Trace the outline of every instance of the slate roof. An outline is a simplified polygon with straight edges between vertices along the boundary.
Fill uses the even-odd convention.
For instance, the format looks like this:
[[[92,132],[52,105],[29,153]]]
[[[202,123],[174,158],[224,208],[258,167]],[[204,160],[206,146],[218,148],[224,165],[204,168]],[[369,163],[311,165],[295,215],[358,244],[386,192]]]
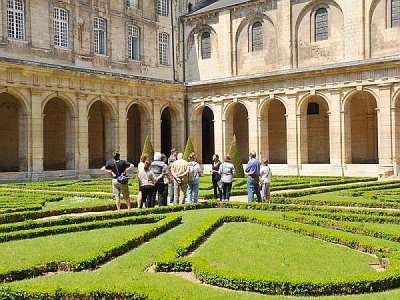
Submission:
[[[248,2],[250,2],[253,0],[206,0],[201,2],[197,5],[197,6],[195,11],[189,14],[189,16],[198,14],[227,7]]]

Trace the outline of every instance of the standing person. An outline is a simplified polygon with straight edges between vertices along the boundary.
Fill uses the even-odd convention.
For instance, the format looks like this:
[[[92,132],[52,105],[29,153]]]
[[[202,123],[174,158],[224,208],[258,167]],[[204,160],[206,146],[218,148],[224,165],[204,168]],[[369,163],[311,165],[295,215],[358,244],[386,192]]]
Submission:
[[[184,204],[186,199],[188,183],[188,163],[187,161],[183,159],[183,153],[178,153],[177,158],[177,160],[172,163],[171,168],[171,172],[174,179],[174,204]]]
[[[248,203],[253,202],[254,196],[255,193],[257,197],[257,202],[261,202],[262,201],[261,197],[259,184],[260,166],[260,162],[257,158],[256,160],[256,155],[255,151],[253,151],[249,153],[250,159],[248,163],[247,162],[246,170],[245,170],[248,175],[247,185],[248,199]]]
[[[199,179],[201,171],[201,167],[197,161],[197,156],[193,152],[189,155],[188,174],[188,190],[187,203],[197,203],[198,201],[199,183]]]
[[[154,175],[156,179],[156,181],[152,197],[152,203],[155,204],[155,200],[158,193],[158,206],[166,206],[167,204],[167,190],[165,189],[164,178],[167,174],[167,166],[162,159],[162,154],[159,152],[155,152],[154,155],[154,160],[151,164],[150,168]]]
[[[143,206],[142,203],[142,195],[140,187],[140,183],[139,176],[140,172],[144,169],[145,161],[149,160],[148,159],[148,155],[147,153],[143,153],[140,158],[140,161],[138,165],[137,171],[138,177],[138,181],[139,191],[137,197],[137,206],[138,208]]]
[[[235,169],[233,164],[231,162],[231,157],[230,155],[226,155],[224,161],[220,166],[219,172],[221,175],[221,180],[223,184],[222,187],[222,201],[229,201],[232,187],[233,177],[234,172],[235,174]]]
[[[219,170],[221,163],[219,159],[219,155],[218,154],[214,154],[213,156],[212,167],[212,171],[211,169],[212,175],[212,181],[214,193],[214,199],[218,199],[222,200],[222,193],[221,189],[218,184],[219,180],[220,182],[221,176]]]
[[[168,159],[166,155],[164,154],[162,154],[162,160],[166,165],[166,174],[163,179],[164,181],[165,197],[166,201],[166,205],[168,205],[168,187],[170,180],[170,179],[172,176],[170,171],[170,167],[168,165]]]
[[[122,174],[126,175],[126,173],[134,168],[133,164],[126,161],[120,159],[120,153],[115,151],[113,154],[113,159],[105,163],[107,164],[100,169],[109,173],[110,173],[112,177],[112,187],[113,195],[115,199],[116,203],[116,207],[119,212],[120,208],[120,196],[121,192],[126,202],[127,208],[130,209],[131,207],[129,191],[128,183],[120,183],[117,181],[117,177]]]
[[[144,164],[144,166],[143,170],[139,172],[140,188],[142,197],[141,198],[141,202],[139,208],[143,208],[143,203],[145,203],[147,208],[149,208],[154,207],[154,203],[152,202],[152,198],[154,187],[155,181],[156,183],[156,178],[150,168],[151,164],[150,160],[146,160]]]
[[[272,175],[272,173],[270,168],[268,165],[269,161],[265,159],[263,162],[263,166],[262,164],[260,171],[260,176],[261,180],[260,181],[262,188],[261,193],[263,200],[267,201],[265,202],[270,202],[270,197],[271,199],[270,192],[270,186]]]
[[[177,150],[173,148],[174,149],[171,149],[169,158],[168,159],[168,165],[170,168],[172,164],[177,158]],[[170,185],[171,183],[170,192],[170,203],[174,203],[174,180],[172,174],[170,174]]]

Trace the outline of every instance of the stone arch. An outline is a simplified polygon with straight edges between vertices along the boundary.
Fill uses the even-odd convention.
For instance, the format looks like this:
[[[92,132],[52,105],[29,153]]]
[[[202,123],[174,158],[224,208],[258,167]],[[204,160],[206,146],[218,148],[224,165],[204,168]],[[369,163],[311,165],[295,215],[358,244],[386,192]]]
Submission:
[[[43,167],[44,171],[63,170],[72,170],[75,166],[74,160],[75,138],[75,129],[73,108],[71,103],[59,97],[46,98],[42,105],[43,119]]]
[[[263,159],[268,159],[270,163],[277,164],[287,164],[287,140],[286,107],[284,102],[279,98],[272,98],[263,102],[260,107],[260,137],[261,155]]]
[[[215,77],[218,73],[216,68],[215,72],[210,72],[210,69],[215,69],[218,65],[217,63],[219,56],[218,34],[210,25],[206,24],[202,24],[195,27],[189,34],[187,38],[186,56],[188,71],[186,72],[188,81],[197,80],[201,78],[206,79]],[[202,60],[201,51],[201,35],[205,32],[210,32],[211,53],[211,57]]]
[[[380,57],[384,56],[397,54],[400,46],[400,42],[398,38],[400,31],[400,27],[392,27],[391,12],[391,0],[374,0],[371,4],[369,11],[369,22],[368,26],[369,30],[369,37],[370,57]]]
[[[300,118],[300,163],[305,164],[330,164],[330,158],[329,117],[329,102],[324,96],[320,94],[314,95],[307,95],[299,102],[298,111]]]
[[[127,156],[128,160],[136,165],[139,161],[145,138],[151,131],[150,124],[150,113],[147,107],[143,105],[136,102],[132,102],[128,107],[127,112]]]
[[[88,109],[88,122],[89,136],[88,140],[89,146],[89,169],[99,168],[104,164],[106,160],[112,156],[112,153],[115,149],[116,132],[115,128],[116,116],[112,106],[107,101],[97,98],[89,102]]]
[[[15,93],[9,93],[8,90],[0,91],[0,137],[1,135],[0,144],[0,172],[18,172],[27,171],[28,134],[27,117],[26,119],[27,108],[23,99],[15,96]]]
[[[195,108],[192,114],[191,125],[191,135],[194,146],[198,156],[199,161],[207,164],[212,162],[212,156],[215,152],[214,116],[213,108],[208,105],[202,105]]]
[[[248,161],[249,149],[249,135],[248,114],[248,110],[245,104],[240,101],[236,102],[232,102],[226,107],[224,115],[225,115],[225,145],[226,153],[228,153],[230,145],[232,141],[233,136],[235,135],[238,146],[240,150],[241,156],[244,163]]]
[[[183,146],[181,141],[182,139],[181,133],[181,129],[182,121],[183,117],[175,107],[171,105],[165,105],[161,110],[161,120],[160,124],[161,128],[160,127],[161,137],[160,136],[161,144],[161,152],[168,156],[172,148],[176,148],[179,151],[183,151]]]
[[[344,159],[347,164],[378,164],[378,135],[377,112],[377,99],[371,92],[363,90],[364,91],[353,91],[348,94],[343,101],[344,121],[344,141],[345,155]]]
[[[251,15],[245,18],[239,25],[235,35],[235,46],[236,54],[237,75],[243,75],[251,73],[264,71],[267,69],[274,70],[278,61],[277,57],[278,55],[277,48],[275,47],[277,39],[277,34],[275,25],[269,16],[265,14],[257,13],[258,14]],[[251,26],[258,21],[262,23],[263,33],[263,46],[262,50],[252,51],[251,44]]]
[[[344,16],[343,11],[336,1],[330,0],[322,0],[318,1],[312,1],[303,8],[296,20],[294,33],[296,42],[294,48],[295,66],[300,67],[304,67],[325,64],[328,58],[331,63],[342,62],[344,50]],[[313,37],[314,27],[313,23],[314,19],[313,17],[317,9],[322,7],[327,8],[329,13],[329,36],[327,40],[316,42]]]

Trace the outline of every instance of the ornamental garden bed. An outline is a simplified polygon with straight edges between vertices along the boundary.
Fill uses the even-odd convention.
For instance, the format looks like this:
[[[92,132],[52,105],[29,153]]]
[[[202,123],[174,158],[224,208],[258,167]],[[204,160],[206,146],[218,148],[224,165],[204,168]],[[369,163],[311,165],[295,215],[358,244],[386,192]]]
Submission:
[[[110,196],[110,180],[76,181],[61,181],[49,183],[31,183],[0,185],[0,299],[281,299],[289,294],[292,299],[400,299],[400,210],[399,181],[379,182],[368,179],[358,182],[354,179],[343,179],[347,185],[337,184],[341,179],[318,177],[283,177],[277,181],[271,203],[252,203],[207,201],[196,204],[116,212]],[[209,177],[205,176],[202,185],[202,192],[211,195]],[[189,280],[173,274],[177,272],[192,272],[197,280]],[[245,194],[244,179],[235,181],[237,193]],[[292,188],[296,186],[316,187],[312,190]],[[86,211],[100,211],[95,215],[83,214]],[[146,272],[152,265],[157,272]],[[70,213],[82,213],[74,217]],[[83,201],[73,201],[77,197]]]

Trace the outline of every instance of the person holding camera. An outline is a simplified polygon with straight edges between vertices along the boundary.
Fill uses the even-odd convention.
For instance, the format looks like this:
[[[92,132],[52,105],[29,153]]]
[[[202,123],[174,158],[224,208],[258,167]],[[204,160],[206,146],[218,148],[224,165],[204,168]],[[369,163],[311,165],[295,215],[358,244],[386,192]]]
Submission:
[[[126,202],[127,208],[130,209],[131,207],[129,191],[128,182],[128,178],[126,177],[126,173],[134,168],[133,164],[126,161],[120,159],[120,153],[116,151],[113,154],[113,159],[106,162],[106,164],[100,170],[110,173],[112,177],[112,187],[113,195],[115,199],[116,203],[116,207],[119,212],[120,208],[120,195],[122,194]]]

